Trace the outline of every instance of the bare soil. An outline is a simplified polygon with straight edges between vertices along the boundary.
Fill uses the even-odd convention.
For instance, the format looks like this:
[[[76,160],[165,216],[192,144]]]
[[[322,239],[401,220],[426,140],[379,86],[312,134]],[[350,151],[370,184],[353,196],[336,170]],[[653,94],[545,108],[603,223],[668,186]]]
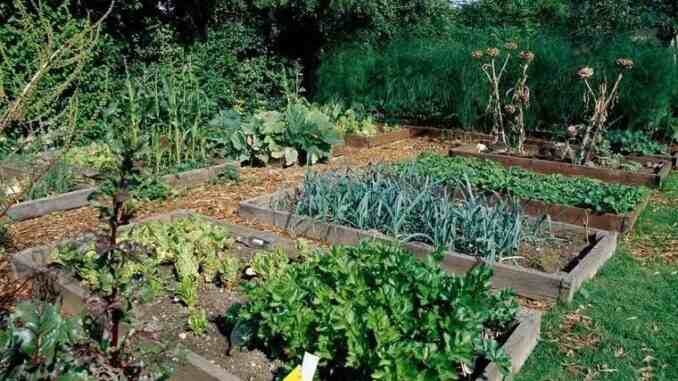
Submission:
[[[135,325],[143,330],[152,332],[157,335],[162,344],[171,350],[175,345],[178,351],[167,351],[168,357],[162,360],[180,364],[182,356],[173,356],[176,352],[181,353],[181,349],[187,349],[205,358],[209,361],[244,380],[259,381],[273,380],[282,363],[268,359],[265,354],[257,350],[242,349],[230,345],[227,331],[224,325],[224,316],[228,309],[235,304],[244,302],[244,298],[237,287],[225,288],[212,283],[205,283],[199,293],[199,307],[207,311],[209,323],[206,334],[199,336],[193,334],[187,327],[188,308],[175,299],[171,291],[149,303],[135,305]],[[249,261],[256,251],[237,244],[228,253],[237,256],[244,262]],[[172,290],[174,286],[172,271],[167,270],[169,280],[167,289]]]
[[[572,230],[561,230],[556,232],[548,233],[543,237],[535,240],[526,240],[521,246],[516,255],[520,259],[512,260],[513,264],[548,273],[556,273],[562,271],[567,272],[576,265],[577,260],[588,253],[591,248],[593,243],[588,235]]]

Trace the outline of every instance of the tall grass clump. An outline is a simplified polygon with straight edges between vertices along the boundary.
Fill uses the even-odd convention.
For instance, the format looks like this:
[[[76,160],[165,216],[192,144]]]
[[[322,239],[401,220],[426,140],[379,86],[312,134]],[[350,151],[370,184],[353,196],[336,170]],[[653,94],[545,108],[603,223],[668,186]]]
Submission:
[[[375,230],[403,241],[420,241],[442,248],[485,258],[493,261],[514,255],[525,235],[524,217],[516,206],[498,202],[493,205],[484,198],[474,195],[470,188],[462,190],[465,195],[461,200],[453,198],[455,191],[447,188],[428,177],[424,177],[382,166],[375,166],[363,171],[320,174],[308,173],[302,186],[294,195],[276,202],[274,207],[290,210],[297,214],[364,230]]]
[[[327,102],[336,99],[346,103],[360,103],[372,110],[382,112],[389,117],[425,120],[451,120],[464,125],[472,125],[486,103],[481,96],[484,86],[481,75],[472,65],[468,50],[472,47],[463,40],[411,39],[397,39],[383,48],[359,45],[349,46],[328,57],[318,69],[318,101]]]
[[[581,101],[582,87],[574,73],[583,66],[590,66],[602,77],[613,81],[616,74],[615,60],[619,57],[628,57],[636,63],[634,71],[626,76],[624,88],[619,95],[619,105],[610,116],[611,128],[633,129],[662,134],[669,124],[671,108],[675,108],[676,65],[669,49],[651,41],[643,41],[624,35],[602,41],[587,40],[585,45],[564,35],[552,33],[524,34],[498,29],[490,31],[468,29],[449,33],[444,37],[419,37],[403,36],[396,38],[384,46],[375,47],[350,45],[339,48],[326,56],[317,73],[318,87],[315,96],[320,101],[358,102],[388,118],[406,119],[418,122],[436,122],[490,131],[493,119],[486,114],[487,90],[481,71],[471,58],[471,52],[489,46],[502,46],[509,41],[515,42],[523,49],[533,52],[536,57],[530,68],[531,107],[525,122],[528,130],[561,130],[564,125],[583,123],[587,117]],[[509,76],[505,80],[514,84],[518,78]]]

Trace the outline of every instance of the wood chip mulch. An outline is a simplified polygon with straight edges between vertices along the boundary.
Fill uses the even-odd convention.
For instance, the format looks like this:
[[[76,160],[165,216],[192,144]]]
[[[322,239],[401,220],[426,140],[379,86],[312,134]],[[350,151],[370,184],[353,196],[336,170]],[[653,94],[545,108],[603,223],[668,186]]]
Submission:
[[[165,213],[180,209],[188,209],[212,217],[234,223],[242,223],[254,226],[258,226],[241,220],[237,214],[239,202],[299,183],[307,169],[299,167],[289,168],[246,168],[241,168],[239,184],[208,185],[192,189],[170,200],[148,203],[141,206],[137,214],[139,218],[155,214]],[[10,229],[11,243],[9,249],[13,252],[66,239],[74,238],[84,233],[96,230],[98,224],[97,213],[95,209],[88,207],[57,213],[13,224]],[[346,156],[334,158],[328,163],[311,167],[315,171],[324,171],[341,168],[355,168],[382,162],[391,162],[411,158],[424,151],[432,151],[442,153],[447,152],[447,145],[442,142],[425,138],[419,138],[397,142],[384,146],[369,149],[353,150],[349,149]],[[268,230],[275,230],[270,227],[260,226]]]

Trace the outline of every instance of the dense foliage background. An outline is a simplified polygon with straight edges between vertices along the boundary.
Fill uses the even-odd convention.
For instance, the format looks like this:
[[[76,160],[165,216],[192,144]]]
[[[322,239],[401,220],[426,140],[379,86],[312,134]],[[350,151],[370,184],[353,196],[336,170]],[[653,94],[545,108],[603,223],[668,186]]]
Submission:
[[[528,126],[536,130],[573,122],[581,115],[581,90],[572,73],[583,64],[594,65],[601,77],[608,76],[615,57],[628,55],[638,63],[623,87],[614,127],[639,129],[667,137],[674,133],[678,92],[676,82],[676,50],[669,47],[677,34],[678,6],[673,0],[614,1],[528,0],[488,0],[457,2],[442,0],[338,0],[220,0],[198,1],[117,0],[105,24],[104,31],[76,89],[81,94],[79,105],[80,135],[83,141],[95,140],[102,135],[101,117],[124,89],[126,76],[143,79],[163,70],[190,74],[207,103],[199,119],[206,122],[226,108],[249,114],[266,109],[283,109],[286,94],[302,87],[314,101],[340,100],[346,104],[360,103],[362,107],[390,118],[409,118],[419,122],[440,121],[468,127],[483,127],[484,90],[479,71],[470,61],[470,51],[513,40],[538,55],[529,78],[536,95]],[[41,5],[67,30],[86,18],[95,19],[105,13],[111,3],[106,0],[45,0],[35,3],[22,0],[30,10]],[[18,65],[30,59],[26,46],[37,43],[40,37],[15,32],[16,2],[0,3],[0,36],[3,58]]]

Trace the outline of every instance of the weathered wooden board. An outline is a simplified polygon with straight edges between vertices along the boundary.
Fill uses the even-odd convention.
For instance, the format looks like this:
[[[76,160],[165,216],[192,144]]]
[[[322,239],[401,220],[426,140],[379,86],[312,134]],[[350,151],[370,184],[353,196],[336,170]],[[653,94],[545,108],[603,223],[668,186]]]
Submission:
[[[518,318],[519,324],[504,344],[502,348],[509,357],[511,361],[511,371],[513,375],[517,374],[537,345],[540,337],[542,316],[540,312],[528,310],[520,310]],[[495,363],[490,363],[483,374],[482,380],[491,381],[504,381],[507,379],[501,373]]]
[[[652,188],[659,188],[664,180],[669,174],[672,164],[667,160],[662,161],[663,166],[654,173],[643,173],[614,169],[581,166],[561,162],[529,158],[518,157],[504,154],[490,153],[479,153],[474,146],[463,146],[450,149],[449,156],[457,156],[470,157],[495,161],[507,167],[518,167],[535,172],[545,174],[559,174],[567,176],[576,176],[592,178],[607,182],[639,186],[646,186]]]
[[[529,215],[537,217],[546,215],[550,216],[552,220],[575,225],[586,226],[597,229],[615,232],[624,233],[632,230],[640,214],[644,209],[650,196],[648,196],[637,206],[635,210],[627,214],[597,213],[591,210],[583,208],[554,204],[550,204],[537,200],[521,200],[520,203],[524,212]]]
[[[14,221],[21,221],[39,217],[51,213],[79,208],[89,204],[89,197],[96,191],[96,187],[90,187],[71,192],[34,200],[26,201],[12,206],[8,211],[8,216]],[[208,182],[215,178],[226,169],[234,166],[239,169],[239,164],[231,162],[221,164],[204,168],[163,176],[163,180],[175,188],[188,188],[197,186]]]
[[[402,128],[392,131],[380,132],[373,136],[347,135],[344,139],[346,145],[355,148],[371,148],[389,144],[395,142],[408,139],[412,136],[410,132],[407,128]]]

